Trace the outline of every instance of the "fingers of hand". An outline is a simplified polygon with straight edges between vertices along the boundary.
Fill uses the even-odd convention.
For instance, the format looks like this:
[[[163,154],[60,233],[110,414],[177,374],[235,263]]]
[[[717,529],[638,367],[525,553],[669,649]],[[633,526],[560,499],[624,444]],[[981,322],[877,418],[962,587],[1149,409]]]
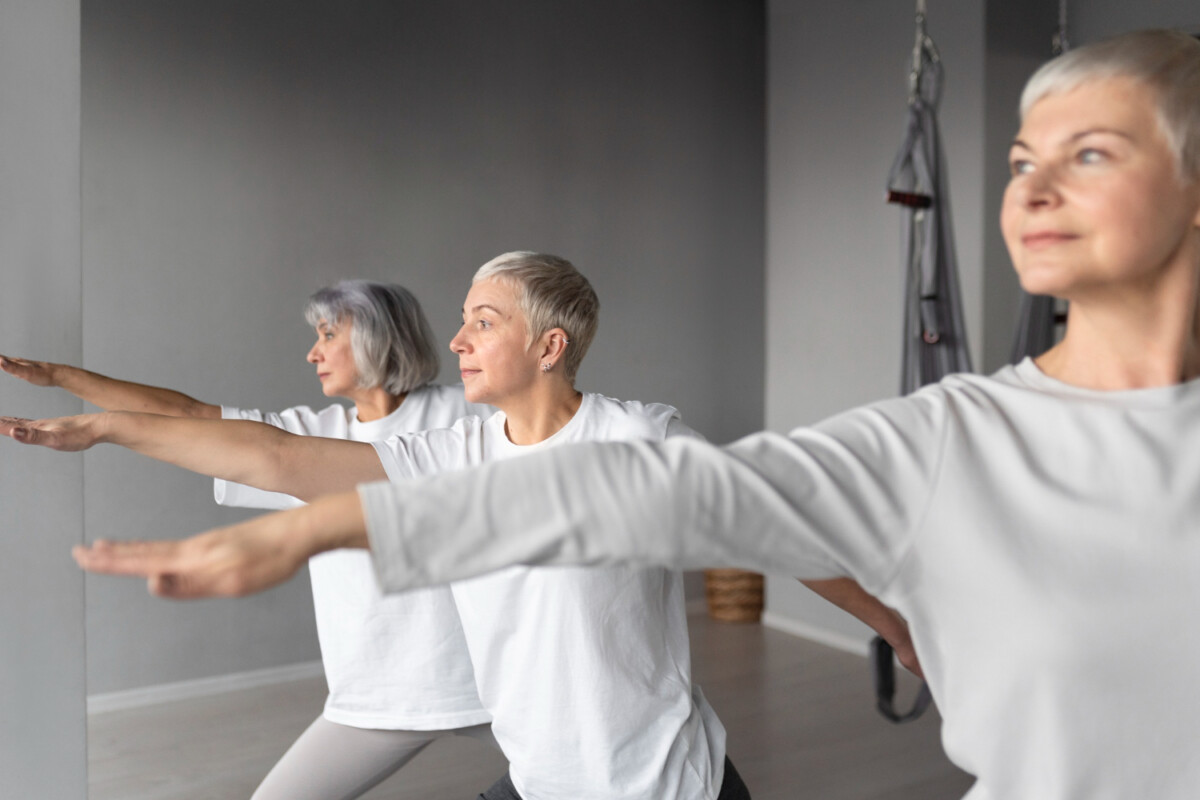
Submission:
[[[10,417],[0,417],[0,432],[4,435],[9,436],[19,441],[28,442],[29,426],[32,421],[26,418]]]
[[[188,569],[195,570],[197,565],[188,562],[182,542],[113,542],[99,540],[90,547],[79,546],[73,549],[73,556],[80,567],[89,572],[120,576],[145,577],[149,592],[157,596],[178,599],[208,596],[215,593],[203,590],[203,583],[188,577]]]
[[[37,386],[49,386],[51,382],[50,374],[45,363],[0,355],[0,370]]]
[[[43,446],[54,450],[75,451],[86,449],[94,444],[86,424],[72,417],[37,420],[13,417],[0,417],[0,433],[23,443]]]
[[[16,377],[27,380],[30,378],[29,371],[30,363],[24,360],[5,356],[0,356],[0,370]]]
[[[75,547],[72,554],[80,567],[90,572],[113,575],[145,577],[149,592],[157,596],[178,599],[220,596],[239,596],[255,591],[253,580],[248,580],[248,568],[237,549],[226,546],[220,533],[203,535],[182,541],[112,542],[99,540],[90,547]]]
[[[150,542],[111,542],[99,540],[89,547],[76,547],[72,552],[79,565],[87,571],[106,574],[145,577],[149,592],[158,596],[179,599],[205,597],[236,597],[258,592],[287,580],[301,566],[271,543],[261,541],[254,530],[235,528],[219,529],[182,541]]]
[[[80,567],[90,572],[107,574],[148,576],[168,572],[174,568],[179,547],[179,542],[113,542],[99,540],[90,547],[78,546],[71,552]]]

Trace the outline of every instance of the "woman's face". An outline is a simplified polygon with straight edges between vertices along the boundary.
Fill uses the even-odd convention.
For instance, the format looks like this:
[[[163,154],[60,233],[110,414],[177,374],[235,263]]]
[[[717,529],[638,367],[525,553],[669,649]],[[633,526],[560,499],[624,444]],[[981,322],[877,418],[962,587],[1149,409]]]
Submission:
[[[540,374],[537,346],[526,347],[526,319],[518,306],[516,291],[507,283],[492,278],[473,284],[464,303],[462,327],[450,343],[450,348],[458,357],[466,398],[469,402],[490,404],[503,408],[505,402],[532,386]]]
[[[322,391],[327,396],[349,397],[358,389],[358,372],[355,364],[350,340],[351,322],[331,323],[322,318],[316,327],[317,341],[307,355],[307,360],[316,366],[318,378],[322,385]]]
[[[1175,157],[1160,127],[1150,90],[1127,77],[1090,81],[1071,91],[1044,97],[1029,110],[1010,152],[1011,178],[1004,197],[1001,218],[1003,235],[1023,287],[1030,292],[1078,300],[1103,292],[1161,285],[1159,280],[1175,266],[1194,270],[1195,227],[1200,224],[1200,190],[1196,181],[1186,185],[1179,176]]]

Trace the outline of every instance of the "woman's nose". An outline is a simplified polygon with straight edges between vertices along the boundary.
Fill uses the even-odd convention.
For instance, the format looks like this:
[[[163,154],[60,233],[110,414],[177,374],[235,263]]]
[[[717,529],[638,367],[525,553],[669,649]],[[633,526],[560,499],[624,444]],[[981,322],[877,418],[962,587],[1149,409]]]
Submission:
[[[320,344],[318,343],[311,348],[306,357],[306,360],[310,363],[317,363],[320,359],[318,349]]]
[[[1028,175],[1023,182],[1021,199],[1027,207],[1035,207],[1053,205],[1058,201],[1059,193],[1058,181],[1059,177],[1057,168],[1052,165],[1044,165]]]
[[[462,328],[460,331],[454,336],[449,344],[450,351],[460,355],[467,351],[467,345],[466,338],[463,333]]]

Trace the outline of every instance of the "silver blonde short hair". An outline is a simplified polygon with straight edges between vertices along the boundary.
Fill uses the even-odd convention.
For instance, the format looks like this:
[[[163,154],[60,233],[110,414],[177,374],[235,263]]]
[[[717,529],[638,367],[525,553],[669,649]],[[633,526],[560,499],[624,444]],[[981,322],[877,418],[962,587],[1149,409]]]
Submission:
[[[432,331],[416,297],[402,286],[361,280],[345,280],[319,290],[309,298],[305,311],[306,321],[315,328],[322,319],[333,325],[350,323],[352,352],[358,373],[358,385],[362,388],[382,387],[392,395],[401,395],[427,384],[438,375],[439,361]]]
[[[1037,101],[1048,95],[1070,91],[1088,81],[1124,77],[1140,82],[1152,91],[1156,102],[1159,125],[1176,156],[1181,176],[1187,180],[1200,179],[1200,40],[1182,32],[1169,30],[1144,30],[1129,33],[1074,49],[1044,64],[1028,81],[1021,96],[1020,111],[1023,119]]]
[[[569,342],[562,360],[565,378],[573,384],[581,363],[594,336],[598,323],[599,301],[589,281],[567,260],[553,255],[524,251],[515,251],[500,255],[480,267],[473,279],[473,283],[493,278],[507,282],[515,288],[519,307],[527,320],[527,347],[549,330],[560,328],[565,331]]]

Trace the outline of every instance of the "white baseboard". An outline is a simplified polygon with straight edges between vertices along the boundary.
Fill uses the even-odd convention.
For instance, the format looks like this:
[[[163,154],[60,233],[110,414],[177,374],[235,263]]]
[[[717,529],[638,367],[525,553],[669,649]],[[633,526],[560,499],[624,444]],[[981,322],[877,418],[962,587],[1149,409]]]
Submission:
[[[762,624],[767,627],[816,642],[837,649],[865,657],[869,655],[869,641],[834,632],[767,611],[762,615]]]
[[[323,668],[320,660],[304,663],[224,675],[188,681],[156,685],[134,689],[89,695],[87,699],[87,714],[95,714],[141,707],[166,702],[209,696],[237,690],[323,676]]]

